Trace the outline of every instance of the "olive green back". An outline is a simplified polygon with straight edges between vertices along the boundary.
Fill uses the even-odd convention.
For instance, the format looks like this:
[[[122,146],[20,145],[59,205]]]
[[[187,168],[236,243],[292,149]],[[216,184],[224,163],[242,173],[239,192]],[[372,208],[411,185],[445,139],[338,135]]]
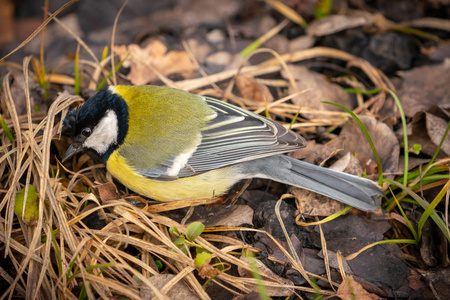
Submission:
[[[179,90],[165,87],[149,86],[116,86],[115,91],[123,97],[129,108],[128,133],[124,142],[119,148],[119,153],[128,161],[130,165],[140,170],[148,170],[165,165],[170,167],[175,157],[196,147],[199,141],[201,129],[214,117],[215,113],[206,103],[203,97]]]

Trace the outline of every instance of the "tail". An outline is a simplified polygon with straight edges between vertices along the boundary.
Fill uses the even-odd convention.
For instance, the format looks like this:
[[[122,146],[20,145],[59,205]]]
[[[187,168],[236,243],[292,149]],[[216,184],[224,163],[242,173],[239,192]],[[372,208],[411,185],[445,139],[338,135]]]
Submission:
[[[308,190],[331,198],[364,211],[375,211],[379,209],[380,205],[379,197],[383,196],[382,191],[373,181],[341,172],[317,166],[283,155],[271,156],[244,163],[244,172],[251,177],[258,177],[270,179],[279,182]]]

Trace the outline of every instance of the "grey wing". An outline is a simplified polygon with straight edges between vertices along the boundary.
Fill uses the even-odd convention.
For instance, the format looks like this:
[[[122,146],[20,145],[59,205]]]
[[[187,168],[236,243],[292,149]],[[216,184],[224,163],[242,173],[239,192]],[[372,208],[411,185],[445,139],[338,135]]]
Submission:
[[[178,177],[184,177],[223,167],[272,155],[289,152],[304,147],[306,142],[303,138],[294,132],[287,129],[278,123],[235,106],[213,98],[204,98],[209,106],[217,113],[217,117],[211,120],[210,124],[201,131],[202,139],[196,150],[188,160],[186,166],[180,170]]]

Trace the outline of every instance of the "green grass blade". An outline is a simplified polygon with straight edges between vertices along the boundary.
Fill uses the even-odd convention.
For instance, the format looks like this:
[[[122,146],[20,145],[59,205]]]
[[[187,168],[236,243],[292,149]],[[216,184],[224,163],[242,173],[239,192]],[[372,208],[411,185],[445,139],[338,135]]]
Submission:
[[[107,55],[109,51],[109,47],[106,45],[103,50],[101,58],[100,62],[101,60],[102,62],[105,58],[106,60]]]
[[[386,179],[384,180],[392,185],[395,185],[402,189],[408,194],[416,201],[417,201],[422,208],[426,211],[426,210],[430,204],[424,200],[410,189],[407,187],[398,182],[389,180],[390,179]],[[436,224],[446,237],[449,242],[450,242],[450,236],[448,232],[448,229],[446,224],[438,214],[433,210],[430,215],[430,216],[434,221]]]
[[[255,258],[251,255],[249,255],[248,258],[249,263],[251,267],[251,272],[253,277],[256,279],[257,283],[258,292],[261,300],[270,300],[270,298],[268,295],[266,287],[264,286],[262,277],[259,272],[256,262]]]
[[[76,95],[80,95],[80,86],[81,78],[79,70],[79,58],[80,46],[78,43],[75,57],[74,70],[75,84],[74,88],[75,92]]]
[[[0,124],[6,135],[10,142],[13,144],[14,140],[14,139],[13,135],[11,131],[8,127],[2,115],[0,113]]]
[[[415,240],[418,242],[420,238],[418,236],[416,231],[406,215],[404,211],[399,202],[395,196],[392,192],[392,189],[391,192],[393,195],[393,197],[402,215],[406,221],[409,228],[413,235]]]
[[[316,19],[320,19],[322,18],[330,15],[332,8],[332,0],[320,0],[315,6],[315,17]]]
[[[96,90],[99,91],[101,90],[106,83],[107,82],[107,78],[109,78],[113,75],[112,71],[110,71],[107,76],[108,77],[103,79],[97,87]],[[117,72],[120,68],[124,62],[128,57],[128,56],[123,59],[125,60],[120,61],[115,67],[115,72]]]
[[[423,227],[425,223],[433,212],[436,207],[440,202],[447,192],[450,186],[450,179],[444,186],[435,198],[429,205],[425,210],[420,219],[418,225],[418,238],[420,239],[422,232]]]

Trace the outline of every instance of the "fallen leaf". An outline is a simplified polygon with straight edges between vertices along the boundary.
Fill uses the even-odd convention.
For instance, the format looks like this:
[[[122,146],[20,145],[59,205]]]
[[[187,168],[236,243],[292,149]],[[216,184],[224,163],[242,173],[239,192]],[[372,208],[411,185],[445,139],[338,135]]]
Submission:
[[[397,170],[400,148],[397,138],[391,129],[385,124],[376,120],[374,117],[368,116],[360,116],[359,118],[367,130],[374,144],[381,162],[384,174],[391,174]],[[377,177],[378,173],[374,171],[372,166],[366,162],[375,161],[375,157],[368,141],[363,132],[355,120],[351,119],[343,126],[339,138],[342,139],[344,146],[343,154],[349,152],[360,160],[362,167],[367,169],[369,175],[373,174],[373,177]]]
[[[281,227],[280,222],[277,217],[275,213],[275,208],[277,201],[270,200],[259,203],[254,212],[253,221],[255,228],[263,229],[273,236],[273,237],[285,240],[285,235]],[[290,236],[293,234],[301,239],[300,235],[300,231],[298,227],[295,223],[295,207],[283,201],[280,206],[279,211],[281,218],[283,222],[288,235]]]
[[[359,277],[379,287],[387,287],[396,289],[403,285],[406,279],[409,274],[407,265],[401,257],[402,256],[400,248],[394,244],[387,244],[385,245],[377,245],[366,250],[347,262],[354,275]],[[321,226],[327,243],[327,250],[336,252],[341,251],[343,256],[347,256],[358,251],[368,245],[384,239],[382,232],[386,230],[388,220],[384,220],[380,219],[375,222],[369,222],[357,215],[348,214],[326,223]],[[318,233],[319,229],[317,225],[314,230]]]
[[[336,296],[343,300],[352,300],[356,299],[361,300],[370,300],[383,299],[374,294],[369,293],[365,290],[364,290],[362,286],[353,279],[353,276],[348,276],[341,284],[338,289]]]
[[[416,291],[420,290],[424,290],[427,289],[427,285],[420,274],[419,274],[415,272],[409,276],[408,277],[408,286],[412,289]]]
[[[420,67],[407,71],[398,72],[403,79],[402,85],[399,89],[397,94],[402,104],[406,116],[411,117],[421,111],[426,111],[433,106],[437,105],[443,108],[450,108],[450,68],[442,64],[441,65],[427,66]]]
[[[408,165],[408,171],[409,171],[421,165],[423,165],[429,162],[431,160],[429,159],[413,157],[409,156]],[[402,174],[400,173],[404,172],[404,162],[405,164],[404,156],[402,155],[400,155],[398,168],[397,169],[397,174]],[[412,140],[408,140],[411,142],[412,142]],[[421,149],[421,153],[423,152]]]
[[[235,79],[237,87],[243,98],[250,99],[258,102],[267,103],[267,104],[273,102],[274,99],[268,87],[260,83],[254,78],[250,76],[244,75],[238,75]]]
[[[197,69],[186,52],[182,51],[174,51],[167,52],[167,48],[162,42],[155,40],[143,48],[135,44],[115,46],[114,51],[119,57],[121,61],[125,59],[122,67],[130,67],[130,71],[127,77],[134,85],[143,85],[158,79],[158,76],[147,66],[149,65],[165,76],[176,73],[180,74],[185,78],[194,78],[196,69]]]
[[[120,196],[117,190],[117,188],[114,183],[108,182],[107,183],[99,185],[93,187],[94,192],[97,193],[100,199],[103,203],[107,201],[115,200],[120,199]]]
[[[183,280],[179,280],[165,295],[170,299],[177,300],[175,299],[192,300],[197,300],[201,298],[190,289],[184,282]],[[169,274],[158,274],[147,279],[156,289],[160,290],[171,280],[175,277],[175,275]],[[140,289],[140,297],[145,300],[153,299],[155,295],[149,287],[144,284]]]
[[[303,189],[295,187],[290,187],[290,193],[297,197],[301,201],[303,210],[302,213],[307,216],[328,216],[344,209],[346,205],[342,203],[328,197]]]
[[[25,196],[25,187],[16,195],[14,205],[14,212],[18,217],[22,218],[23,222],[30,226],[35,226],[39,217],[39,203],[36,190],[32,185],[28,185],[28,191],[26,199]]]
[[[414,144],[416,143],[421,145],[421,152],[430,156],[434,154],[438,146],[441,142],[445,131],[448,125],[450,118],[445,112],[445,111],[438,107],[432,107],[426,112],[420,112],[415,115],[412,121],[412,133],[408,137],[409,143]],[[438,158],[442,158],[450,154],[450,139],[447,135],[447,137],[442,145]]]
[[[302,113],[302,115],[309,119],[315,119],[319,118],[323,119],[336,118],[335,115],[326,114],[327,111],[337,111],[342,112],[342,110],[335,106],[323,103],[322,101],[334,102],[350,109],[354,109],[355,102],[350,94],[346,93],[343,88],[336,84],[327,81],[324,75],[309,70],[305,67],[301,66],[288,65],[288,70],[283,70],[281,73],[284,78],[288,79],[291,75],[296,82],[296,87],[289,86],[289,94],[293,94],[303,90],[305,92],[300,95],[295,97],[292,100],[294,104],[302,107],[325,112],[326,113]]]
[[[439,259],[439,251],[437,251],[439,242],[435,231],[435,227],[428,220],[422,228],[422,231],[420,247],[420,255],[424,263],[429,267],[433,267],[437,266]]]
[[[426,127],[430,138],[433,143],[437,146],[441,143],[448,125],[449,119],[445,120],[441,118],[430,113],[426,113]],[[442,145],[441,150],[445,152],[448,155],[450,155],[450,140],[447,136]]]
[[[340,269],[337,253],[333,251],[327,250],[328,259],[329,265],[330,267],[338,270]],[[345,273],[345,274],[349,275],[353,274],[353,273],[346,260],[342,260],[343,269]],[[323,249],[322,248],[318,254],[319,257],[324,258],[324,256]]]
[[[426,273],[427,276],[431,281],[437,293],[441,298],[442,299],[449,299],[450,297],[450,269],[447,265],[447,267],[436,268],[431,270],[428,270]]]
[[[213,278],[221,274],[221,271],[212,265],[208,263],[201,264],[203,265],[197,267],[198,273],[198,275],[202,278]]]
[[[337,170],[335,171],[345,172],[356,176],[360,176],[362,175],[364,171],[361,165],[361,161],[349,152],[346,153],[346,154],[337,161],[330,166],[330,169]],[[369,174],[373,174],[375,173],[371,171]],[[375,162],[375,166],[376,168],[376,164]]]
[[[25,94],[23,89],[28,89],[30,93],[31,108],[34,110],[38,107],[40,111],[47,111],[49,106],[49,101],[46,101],[44,95],[44,89],[35,80],[31,80],[28,82],[29,86],[26,86],[25,77],[21,74],[16,72],[12,72],[11,76],[13,80],[10,87],[11,91],[11,98],[13,99],[16,111],[18,115],[23,115],[27,113],[27,102]],[[10,117],[8,110],[3,112],[5,117]]]
[[[344,141],[336,138],[335,138],[325,144],[318,144],[313,140],[307,142],[307,147],[294,151],[288,155],[297,159],[301,159],[309,163],[320,165],[325,161],[334,156],[333,154],[338,153],[343,150],[344,146]]]

